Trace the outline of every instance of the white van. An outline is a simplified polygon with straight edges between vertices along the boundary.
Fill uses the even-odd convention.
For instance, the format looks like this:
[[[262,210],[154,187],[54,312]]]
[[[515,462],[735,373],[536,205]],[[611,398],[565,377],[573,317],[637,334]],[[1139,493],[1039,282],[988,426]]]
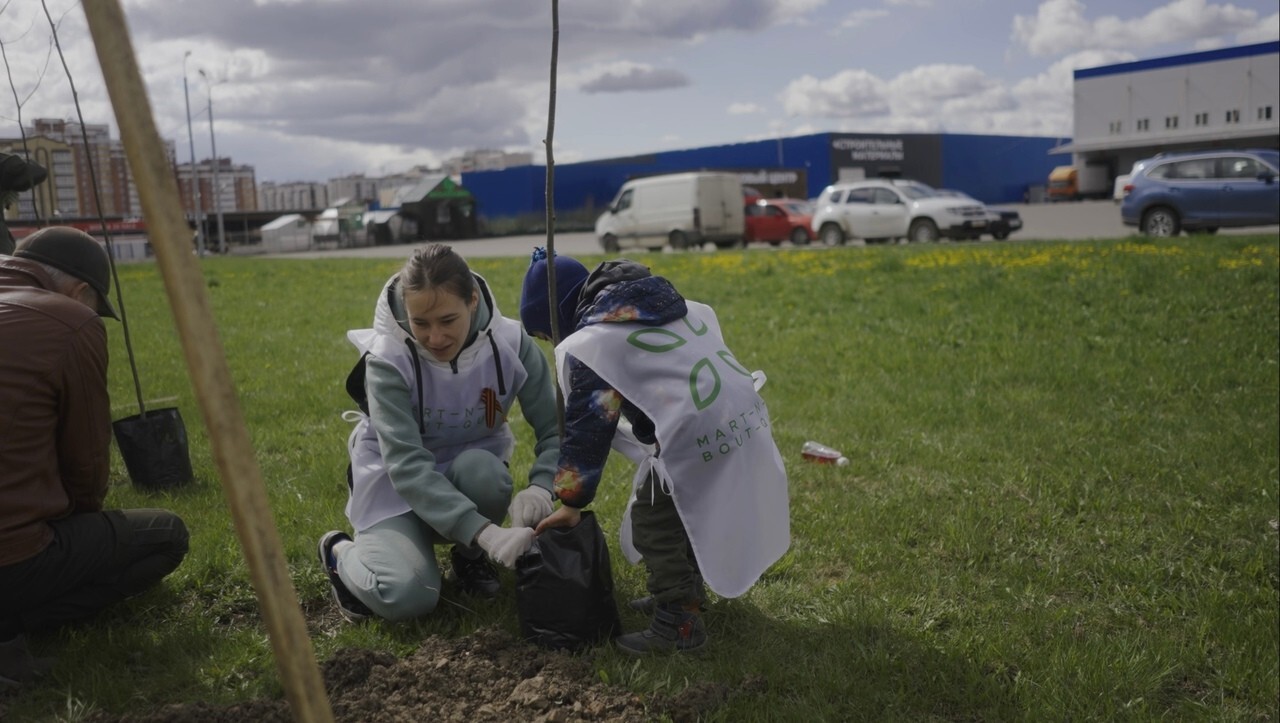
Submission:
[[[656,251],[669,244],[674,250],[681,250],[707,242],[715,243],[717,247],[726,248],[740,244],[745,233],[742,184],[738,176],[730,173],[691,172],[634,179],[625,183],[607,210],[596,222],[596,234],[605,252],[614,253],[625,248],[646,248]]]

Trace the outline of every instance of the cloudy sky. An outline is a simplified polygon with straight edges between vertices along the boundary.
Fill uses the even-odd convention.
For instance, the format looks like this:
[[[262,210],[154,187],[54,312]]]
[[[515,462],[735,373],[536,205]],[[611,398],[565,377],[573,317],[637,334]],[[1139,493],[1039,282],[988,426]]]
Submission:
[[[777,0],[561,0],[554,158],[567,162],[825,131],[998,133],[1070,136],[1072,69],[1280,38],[1276,0]],[[208,98],[212,96],[218,154],[255,167],[259,181],[321,180],[352,173],[385,175],[482,147],[533,152],[540,163],[547,127],[552,29],[550,0],[122,0],[160,133],[175,142],[180,160],[189,158],[183,78],[188,82],[197,158],[210,157]],[[80,5],[70,0],[0,0],[0,43],[9,80],[0,86],[0,137],[18,137],[19,118],[76,118],[75,96],[87,122],[115,124]],[[51,17],[75,87],[74,98],[52,37]]]

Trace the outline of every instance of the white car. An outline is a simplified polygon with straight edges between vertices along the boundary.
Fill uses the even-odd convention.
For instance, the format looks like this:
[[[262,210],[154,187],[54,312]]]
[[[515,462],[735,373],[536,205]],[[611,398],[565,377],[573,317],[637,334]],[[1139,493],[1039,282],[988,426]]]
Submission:
[[[960,199],[975,204],[983,205],[988,215],[988,222],[987,227],[970,236],[970,240],[978,240],[983,233],[989,233],[995,240],[1003,240],[1008,238],[1010,234],[1022,229],[1023,223],[1019,211],[1006,207],[995,207],[987,206],[962,191],[951,189],[935,189],[936,195]]]
[[[819,197],[812,225],[819,238],[827,245],[840,245],[853,238],[874,242],[904,237],[911,241],[929,242],[942,238],[972,238],[987,232],[991,218],[984,206],[976,201],[939,195],[933,188],[920,182],[900,179],[878,179],[835,184],[826,188]]]

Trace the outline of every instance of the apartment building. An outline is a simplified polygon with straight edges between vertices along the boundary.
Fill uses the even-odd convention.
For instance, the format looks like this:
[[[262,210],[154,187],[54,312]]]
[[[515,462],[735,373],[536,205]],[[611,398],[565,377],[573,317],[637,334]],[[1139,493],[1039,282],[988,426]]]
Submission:
[[[305,182],[298,181],[285,183],[265,182],[258,185],[258,210],[267,211],[292,211],[328,208],[330,204],[330,199],[327,184],[316,182]]]
[[[463,155],[445,160],[442,165],[442,170],[446,175],[457,177],[464,173],[499,170],[520,166],[527,166],[532,164],[533,156],[531,152],[509,152],[491,149],[467,150]]]
[[[77,204],[76,208],[58,208],[62,216],[91,217],[102,215],[108,217],[135,217],[141,215],[141,206],[122,143],[110,137],[109,125],[101,124],[81,124],[75,121],[43,118],[35,120],[27,132],[28,138],[44,138],[64,144],[70,149],[76,189]],[[173,141],[165,141],[165,151],[171,165],[176,157]]]
[[[184,209],[189,216],[195,213],[195,192],[198,185],[200,213],[207,214],[220,210],[224,212],[260,210],[259,195],[253,166],[234,164],[230,158],[219,158],[216,162],[207,158],[195,164],[185,163],[175,165],[175,172]]]
[[[0,139],[0,151],[25,156],[28,148],[32,158],[49,171],[48,180],[22,196],[5,214],[10,219],[96,218],[99,214],[99,198],[103,217],[112,218],[136,218],[142,216],[142,207],[122,143],[110,137],[108,125],[85,124],[55,119],[37,119],[26,131],[26,139],[12,138]],[[260,207],[254,166],[234,164],[230,158],[206,159],[195,164],[177,164],[174,141],[165,140],[164,151],[174,171],[185,212],[190,217],[213,213],[220,207],[223,212],[254,211]],[[196,209],[195,190],[199,187],[200,209]]]
[[[33,160],[49,172],[45,181],[30,191],[21,193],[15,203],[5,210],[5,218],[9,220],[21,219],[26,220],[58,218],[64,216],[78,216],[81,205],[72,148],[66,143],[43,137],[34,137],[25,139],[0,139],[0,151]]]

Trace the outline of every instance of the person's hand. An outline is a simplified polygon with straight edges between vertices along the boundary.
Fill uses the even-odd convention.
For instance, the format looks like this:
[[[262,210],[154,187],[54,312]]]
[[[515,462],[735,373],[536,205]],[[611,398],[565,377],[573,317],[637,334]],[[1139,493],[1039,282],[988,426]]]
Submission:
[[[533,530],[528,527],[504,528],[491,524],[483,528],[476,539],[477,544],[485,551],[492,560],[510,569],[514,569],[516,559],[529,550],[535,537]]]
[[[508,513],[513,528],[520,527],[534,527],[539,522],[551,514],[553,510],[552,492],[535,485],[531,485],[517,493],[509,506]]]
[[[563,505],[559,509],[543,519],[537,526],[535,531],[540,534],[547,529],[557,527],[575,527],[581,520],[581,509]]]

